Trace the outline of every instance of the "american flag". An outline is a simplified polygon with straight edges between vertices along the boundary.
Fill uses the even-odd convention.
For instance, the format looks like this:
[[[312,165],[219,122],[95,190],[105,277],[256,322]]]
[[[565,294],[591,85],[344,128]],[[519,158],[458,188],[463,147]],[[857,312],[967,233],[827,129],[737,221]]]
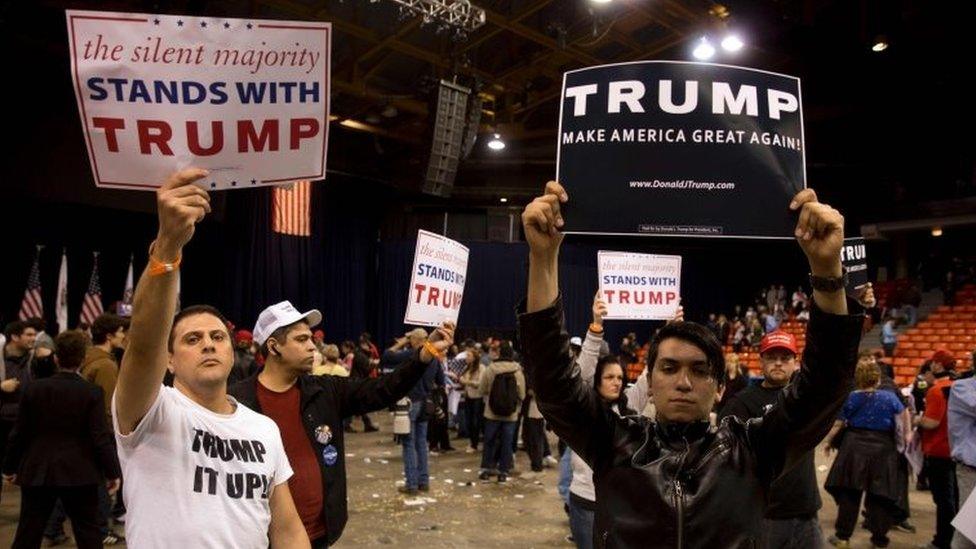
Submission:
[[[43,317],[43,308],[41,292],[41,284],[39,268],[39,256],[41,247],[38,247],[35,256],[28,280],[18,317],[21,320],[25,320],[35,317]]]
[[[303,180],[295,183],[289,188],[275,187],[272,192],[272,230],[278,233],[297,236],[310,236],[310,225],[311,181]]]
[[[97,317],[103,313],[103,307],[101,297],[101,291],[98,273],[98,252],[94,252],[94,259],[93,268],[88,289],[84,297],[80,318],[80,322],[90,326]]]

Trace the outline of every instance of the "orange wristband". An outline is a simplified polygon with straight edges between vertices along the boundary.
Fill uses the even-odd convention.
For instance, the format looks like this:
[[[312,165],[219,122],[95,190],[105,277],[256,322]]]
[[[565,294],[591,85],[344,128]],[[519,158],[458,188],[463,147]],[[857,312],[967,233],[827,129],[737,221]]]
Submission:
[[[443,352],[437,350],[429,340],[424,342],[423,346],[425,350],[438,359],[443,360],[444,356]]]
[[[153,254],[156,242],[154,241],[150,244],[148,258],[149,256],[148,274],[151,276],[158,276],[178,270],[181,263],[181,256],[178,255],[176,259],[168,263],[160,261],[155,258]]]

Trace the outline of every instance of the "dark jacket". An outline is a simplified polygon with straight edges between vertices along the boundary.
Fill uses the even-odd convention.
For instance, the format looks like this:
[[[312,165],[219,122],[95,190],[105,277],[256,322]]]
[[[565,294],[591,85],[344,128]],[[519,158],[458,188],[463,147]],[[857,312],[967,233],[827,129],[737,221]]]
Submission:
[[[439,360],[432,359],[427,369],[421,378],[409,391],[407,395],[412,402],[424,402],[436,385],[447,385],[446,376]],[[387,349],[382,356],[381,360],[381,364],[389,365],[401,363],[409,357],[416,355],[417,351],[412,349],[406,349],[395,351]]]
[[[816,475],[813,449],[800,460],[797,465],[771,483],[768,495],[765,518],[774,520],[815,518],[822,505]],[[718,416],[720,421],[727,416],[734,416],[744,421],[762,417],[777,401],[783,388],[767,388],[760,385],[754,385],[741,391],[728,402]]]
[[[364,379],[370,377],[371,368],[369,358],[361,349],[357,348],[353,351],[353,359],[350,372],[350,377],[357,379]]]
[[[4,355],[5,367],[5,375],[1,381],[16,379],[20,381],[18,388],[10,393],[0,391],[0,420],[12,422],[16,419],[18,412],[18,407],[23,393],[32,377],[32,373],[34,353],[30,352],[17,357]]]
[[[414,352],[401,366],[388,375],[373,379],[351,379],[346,377],[305,375],[298,378],[300,394],[300,412],[306,432],[319,462],[325,497],[323,508],[323,519],[326,525],[329,544],[335,543],[341,535],[348,518],[347,507],[343,419],[388,407],[404,396],[424,374],[428,365],[419,361],[418,352]],[[244,405],[256,411],[262,412],[257,397],[257,374],[228,388],[228,393]],[[323,425],[329,427],[332,439],[327,443],[335,447],[338,458],[334,466],[326,466],[323,457],[323,451],[327,445],[319,442],[316,436],[316,428]]]
[[[4,474],[16,474],[20,486],[84,486],[119,478],[121,473],[113,439],[104,415],[104,397],[101,389],[72,372],[59,372],[51,377],[34,381],[27,386],[20,402],[20,410],[9,440],[3,465]]]
[[[804,363],[798,375],[763,418],[744,421],[729,417],[713,430],[704,422],[681,425],[657,423],[642,417],[619,417],[600,404],[598,396],[583,383],[569,353],[569,337],[564,328],[561,299],[551,307],[534,313],[519,315],[519,325],[526,367],[537,395],[539,408],[553,430],[592,467],[598,504],[594,525],[594,541],[597,547],[758,547],[762,538],[762,521],[766,508],[765,496],[772,481],[798,463],[824,437],[851,387],[863,317],[830,315],[814,309],[808,327]]]

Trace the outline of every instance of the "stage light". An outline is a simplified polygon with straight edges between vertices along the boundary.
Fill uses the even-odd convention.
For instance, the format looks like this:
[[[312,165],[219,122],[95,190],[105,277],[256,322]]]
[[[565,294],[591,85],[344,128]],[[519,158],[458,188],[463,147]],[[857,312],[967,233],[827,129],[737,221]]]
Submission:
[[[889,43],[884,35],[878,35],[875,39],[873,44],[871,48],[873,52],[880,52],[884,51],[889,47]]]
[[[702,37],[701,40],[695,48],[692,53],[695,58],[703,61],[712,58],[716,52],[715,48],[709,43],[706,37]]]
[[[506,203],[508,202],[508,198],[504,197],[502,197],[498,200],[502,203]]]
[[[941,227],[933,227],[931,231],[931,235],[934,237],[938,237],[942,236],[943,232]]]
[[[738,35],[733,34],[729,34],[722,39],[721,46],[725,51],[730,52],[736,52],[740,50],[744,47],[744,44]]]
[[[607,4],[611,2],[613,0],[589,0],[593,3],[598,4]]]
[[[488,142],[487,147],[495,151],[503,150],[506,146],[505,142],[500,138],[500,134],[494,133],[492,139]]]

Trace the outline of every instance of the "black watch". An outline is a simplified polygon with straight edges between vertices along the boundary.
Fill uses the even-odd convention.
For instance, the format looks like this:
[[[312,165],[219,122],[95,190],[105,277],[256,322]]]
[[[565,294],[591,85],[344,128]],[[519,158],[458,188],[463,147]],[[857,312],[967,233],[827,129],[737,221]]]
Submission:
[[[813,289],[823,292],[835,292],[844,289],[848,282],[848,275],[846,271],[839,277],[822,277],[811,274],[809,274],[809,281]]]

